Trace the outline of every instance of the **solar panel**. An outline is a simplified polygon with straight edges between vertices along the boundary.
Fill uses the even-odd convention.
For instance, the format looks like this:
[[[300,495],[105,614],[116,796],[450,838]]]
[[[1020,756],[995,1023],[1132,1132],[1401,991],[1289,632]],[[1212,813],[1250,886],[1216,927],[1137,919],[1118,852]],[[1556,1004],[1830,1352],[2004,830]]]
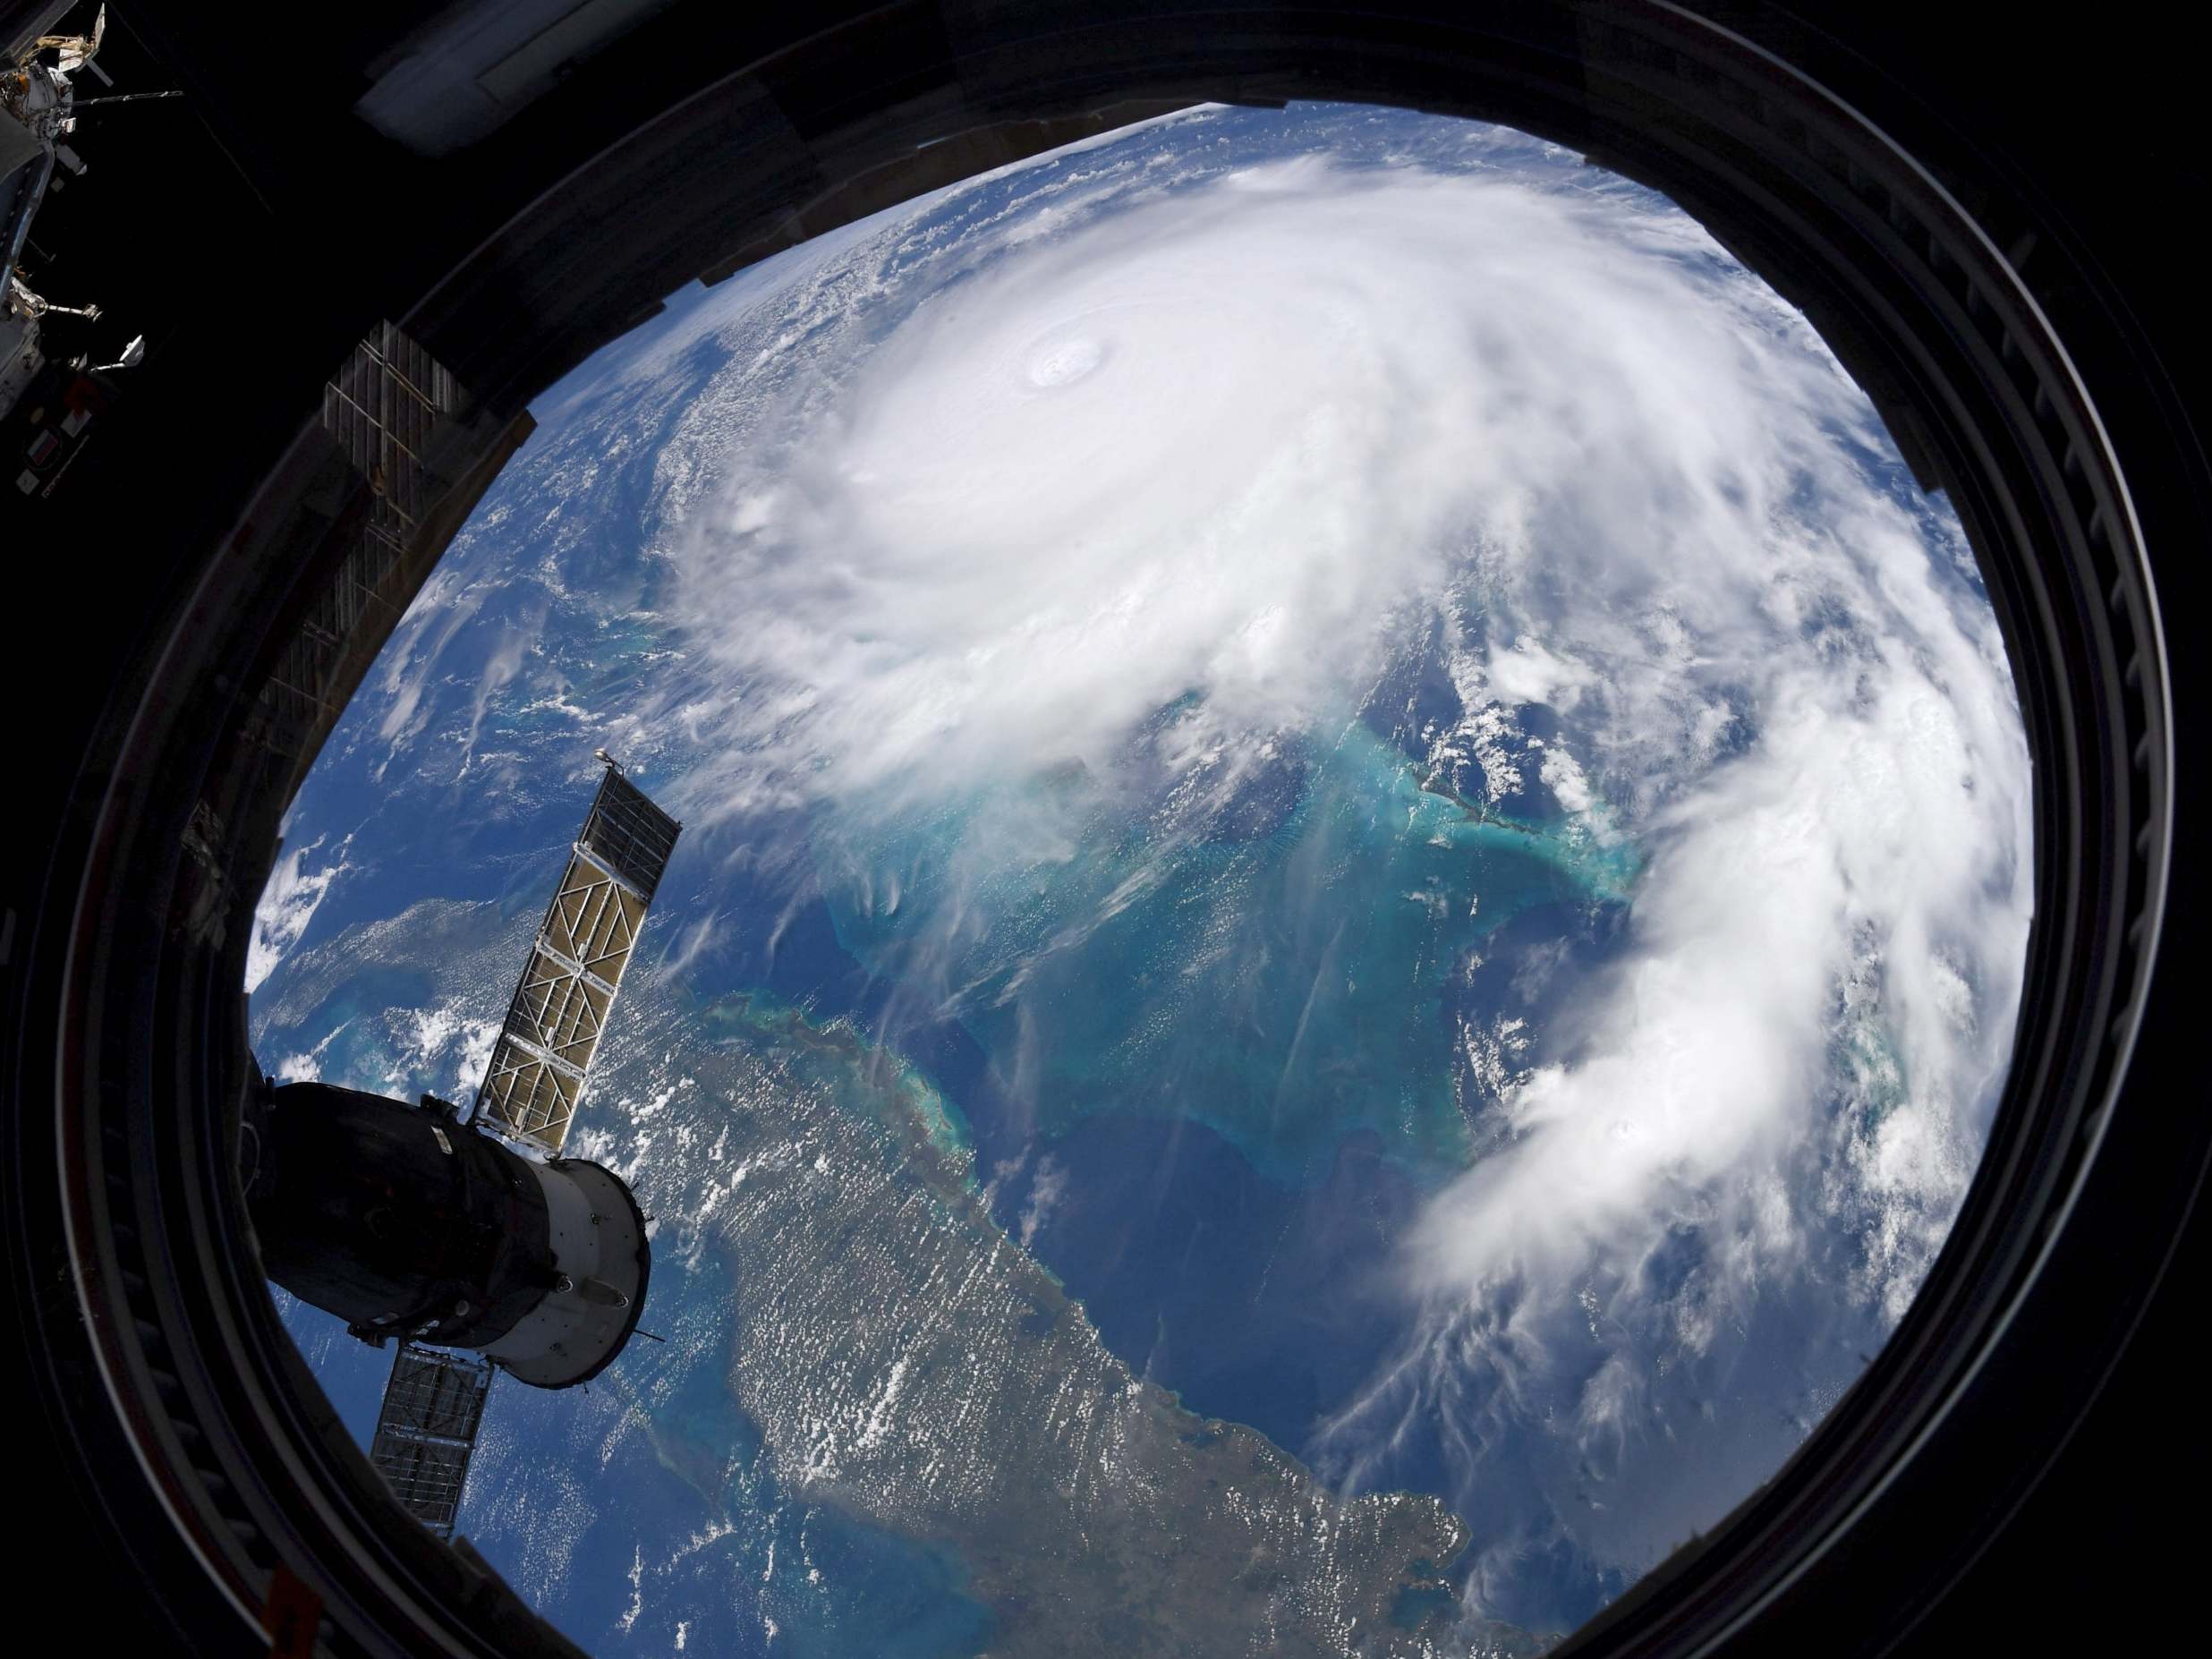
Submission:
[[[515,994],[479,1095],[477,1110],[500,1127],[554,1152],[564,1144],[615,995],[681,827],[610,765],[574,847]]]
[[[611,766],[605,775],[579,841],[622,877],[645,904],[650,904],[682,827]]]
[[[441,1537],[452,1536],[467,1469],[478,1434],[492,1371],[490,1361],[403,1343],[396,1355],[370,1448],[370,1460],[407,1510]]]

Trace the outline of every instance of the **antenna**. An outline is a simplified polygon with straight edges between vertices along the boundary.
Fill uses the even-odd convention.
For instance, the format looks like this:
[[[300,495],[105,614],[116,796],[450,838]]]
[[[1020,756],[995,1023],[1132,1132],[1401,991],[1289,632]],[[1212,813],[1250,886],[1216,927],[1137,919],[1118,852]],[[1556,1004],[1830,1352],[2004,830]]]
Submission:
[[[163,100],[181,98],[184,95],[180,89],[162,91],[110,95],[89,98],[72,100],[72,113],[91,107],[143,101]]]
[[[28,287],[19,276],[10,273],[4,307],[21,315],[36,319],[49,314],[77,315],[89,320],[98,320],[102,312],[97,304],[81,307],[72,307],[48,302]]]
[[[130,341],[118,360],[113,362],[95,365],[96,370],[100,372],[136,367],[143,360],[145,345],[144,335],[140,335]]]

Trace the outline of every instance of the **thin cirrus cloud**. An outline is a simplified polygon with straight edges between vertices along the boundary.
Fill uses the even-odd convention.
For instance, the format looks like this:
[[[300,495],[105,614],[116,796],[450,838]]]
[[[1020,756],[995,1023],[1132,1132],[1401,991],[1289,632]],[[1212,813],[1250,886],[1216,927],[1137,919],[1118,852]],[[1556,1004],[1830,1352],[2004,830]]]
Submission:
[[[1974,1168],[2009,1054],[2029,913],[2028,753],[2000,639],[1949,514],[1894,491],[1894,455],[1867,402],[1799,318],[1672,208],[1645,192],[1473,174],[1347,170],[1308,157],[1180,189],[1101,170],[1094,204],[1073,190],[1051,230],[980,258],[885,327],[825,311],[734,366],[696,418],[680,523],[668,538],[697,660],[670,704],[703,756],[686,792],[707,815],[864,801],[889,812],[972,797],[1075,760],[1110,776],[1142,721],[1194,692],[1216,737],[1313,729],[1362,704],[1414,638],[1443,638],[1468,752],[1500,768],[1523,706],[1545,704],[1563,723],[1539,765],[1557,800],[1645,851],[1623,953],[1590,978],[1529,1065],[1497,1031],[1466,1034],[1499,1131],[1491,1152],[1433,1200],[1403,1249],[1400,1290],[1421,1311],[1403,1351],[1319,1431],[1325,1464],[1348,1483],[1381,1478],[1408,1434],[1437,1433],[1473,1480],[1502,1478],[1491,1424],[1538,1425],[1561,1456],[1531,1463],[1532,1502],[1567,1516],[1563,1485],[1663,1440],[1661,1377],[1724,1348],[1760,1297],[1816,1276],[1884,1330],[1923,1277]],[[1638,1562],[1742,1493],[1717,1479],[1633,1528],[1584,1510],[1555,1524],[1598,1558]],[[1589,1363],[1567,1369],[1531,1357],[1586,1326]],[[1536,1532],[1489,1540],[1502,1561]]]

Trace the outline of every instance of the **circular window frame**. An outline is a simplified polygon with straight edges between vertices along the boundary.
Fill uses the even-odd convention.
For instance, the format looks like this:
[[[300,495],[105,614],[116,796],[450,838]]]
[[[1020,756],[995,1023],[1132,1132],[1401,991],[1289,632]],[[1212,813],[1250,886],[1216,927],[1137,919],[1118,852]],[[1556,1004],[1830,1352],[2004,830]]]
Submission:
[[[1740,35],[1680,8],[1561,5],[1476,19],[1442,4],[1382,15],[1253,8],[1129,17],[1088,7],[952,22],[932,6],[897,5],[703,84],[554,185],[398,319],[494,414],[518,414],[537,392],[693,276],[718,277],[840,223],[1156,107],[1336,98],[1493,120],[1553,140],[1672,197],[1803,311],[1874,400],[1919,480],[1944,488],[1968,529],[2011,653],[2035,769],[2036,907],[2013,1067],[1990,1146],[1938,1263],[1890,1342],[1775,1478],[1570,1638],[1561,1653],[1710,1652],[1755,1635],[1765,1646],[1850,1619],[1872,1532],[1901,1524],[1949,1542],[1885,1599],[1908,1616],[1940,1592],[2033,1482],[2017,1435],[2064,1436],[2147,1296],[2205,1164],[2205,1129],[2158,1122],[2123,1087],[2157,951],[2174,837],[2168,671],[2148,557],[2121,458],[2038,292],[2088,277],[2031,206],[1995,190],[1971,204],[1833,93]],[[265,772],[239,737],[258,687],[328,572],[285,568],[250,531],[300,509],[312,481],[280,459],[104,734],[110,780],[82,866],[55,872],[68,902],[52,1107],[55,1211],[76,1266],[74,1297],[106,1392],[72,1409],[110,1413],[169,1524],[239,1615],[258,1621],[280,1573],[311,1587],[333,1648],[361,1653],[573,1652],[469,1553],[437,1544],[385,1499],[275,1320],[235,1188],[234,1104],[246,1083],[241,970],[251,908],[275,847]],[[2170,1177],[2127,1249],[2126,1287],[2093,1311],[2064,1258],[2114,1204],[2106,1140],[2122,1111]]]

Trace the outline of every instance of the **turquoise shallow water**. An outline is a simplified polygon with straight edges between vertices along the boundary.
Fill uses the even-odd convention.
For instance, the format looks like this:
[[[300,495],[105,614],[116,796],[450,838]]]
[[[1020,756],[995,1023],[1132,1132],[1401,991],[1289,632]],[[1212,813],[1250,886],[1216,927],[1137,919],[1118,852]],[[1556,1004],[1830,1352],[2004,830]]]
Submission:
[[[1570,154],[1402,114],[1229,110],[1141,132],[950,198],[838,278],[655,360],[654,334],[752,279],[690,293],[591,372],[617,370],[541,428],[442,565],[444,600],[365,685],[302,793],[288,834],[311,872],[346,861],[301,949],[436,897],[495,901],[515,933],[473,983],[443,975],[455,935],[394,937],[312,1013],[259,1034],[265,1065],[311,1053],[319,1075],[408,1097],[474,1072],[410,1020],[461,1003],[496,1017],[575,819],[591,748],[605,741],[692,824],[646,940],[654,968],[702,992],[767,991],[806,1019],[778,1032],[776,1058],[809,1083],[837,1081],[805,1028],[846,1019],[864,1032],[948,1144],[972,1146],[1000,1225],[1078,1298],[1111,1350],[1198,1409],[1251,1424],[1337,1478],[1350,1466],[1315,1434],[1408,1334],[1393,1254],[1432,1187],[1511,1135],[1471,1082],[1466,1037],[1520,1019],[1533,1042],[1518,1064],[1560,1059],[1575,1005],[1628,944],[1638,850],[1560,812],[1536,774],[1574,709],[1510,708],[1509,756],[1530,786],[1485,807],[1472,739],[1447,763],[1465,798],[1425,785],[1420,756],[1472,716],[1447,658],[1487,638],[1476,567],[1445,617],[1404,630],[1372,696],[1292,737],[1241,778],[1227,762],[1185,779],[1149,741],[1204,710],[1194,696],[1161,711],[1126,753],[1008,781],[915,815],[864,795],[718,827],[728,760],[689,714],[746,694],[687,621],[669,533],[714,455],[774,442],[785,383],[830,385],[911,313],[1015,252],[998,235],[1019,214],[1098,211],[1272,157],[1327,153],[1337,166],[1509,171],[1535,190],[1630,191]],[[611,1381],[585,1400],[502,1388],[465,1528],[571,1634],[597,1650],[670,1652],[688,1621],[688,1654],[968,1655],[993,1645],[956,1556],[792,1498],[729,1391],[727,1349],[710,1341],[687,1351],[638,1343],[620,1364],[659,1435],[609,1436]],[[1859,1321],[1848,1293],[1867,1221],[1841,1210],[1798,1282],[1780,1280],[1708,1363],[1673,1365],[1663,1328],[1524,1314],[1543,1382],[1506,1400],[1473,1361],[1451,1396],[1485,1438],[1476,1470],[1451,1412],[1425,1411],[1362,1480],[1439,1492],[1476,1525],[1500,1612],[1544,1629],[1571,1625],[1622,1587],[1670,1524],[1702,1525],[1767,1474],[1880,1331]],[[1590,1465],[1545,1460],[1584,1384],[1611,1357],[1644,1364],[1665,1430],[1596,1473],[1645,1472],[1589,1506]],[[1834,1030],[1829,1060],[1864,1136],[1910,1099],[1878,996]],[[296,1306],[285,1314],[358,1438],[372,1425],[387,1360]],[[690,1265],[671,1247],[656,1269],[650,1328],[714,1327],[742,1307],[743,1287],[706,1250]],[[1696,1287],[1707,1244],[1685,1225],[1645,1265],[1653,1308]],[[1885,449],[1861,463],[1939,547],[1958,532]],[[1754,741],[1757,710],[1731,685],[1729,753]],[[1817,532],[1850,503],[1808,490],[1787,505]],[[1865,643],[1842,608],[1817,619],[1845,659]],[[1725,286],[1733,266],[1695,250],[1675,254]],[[650,1385],[680,1354],[692,1369],[671,1392]],[[889,1096],[847,1086],[839,1102],[875,1112]],[[254,1002],[257,1016],[294,982],[284,966]],[[1433,1610],[1418,1594],[1393,1610],[1403,1627]]]
[[[1512,818],[1423,786],[1419,766],[1355,720],[1330,741],[1277,739],[1278,761],[1201,812],[1174,794],[1130,803],[1118,780],[1072,769],[973,797],[915,821],[836,827],[821,863],[838,941],[881,981],[892,983],[884,1034],[950,1014],[985,1052],[1000,1093],[1049,1141],[1094,1113],[1201,1121],[1271,1179],[1295,1186],[1320,1178],[1337,1147],[1354,1136],[1375,1136],[1386,1157],[1433,1180],[1464,1168],[1471,1153],[1448,1000],[1451,981],[1499,925],[1535,906],[1618,904],[1634,887],[1639,855],[1595,812],[1544,821]]]

